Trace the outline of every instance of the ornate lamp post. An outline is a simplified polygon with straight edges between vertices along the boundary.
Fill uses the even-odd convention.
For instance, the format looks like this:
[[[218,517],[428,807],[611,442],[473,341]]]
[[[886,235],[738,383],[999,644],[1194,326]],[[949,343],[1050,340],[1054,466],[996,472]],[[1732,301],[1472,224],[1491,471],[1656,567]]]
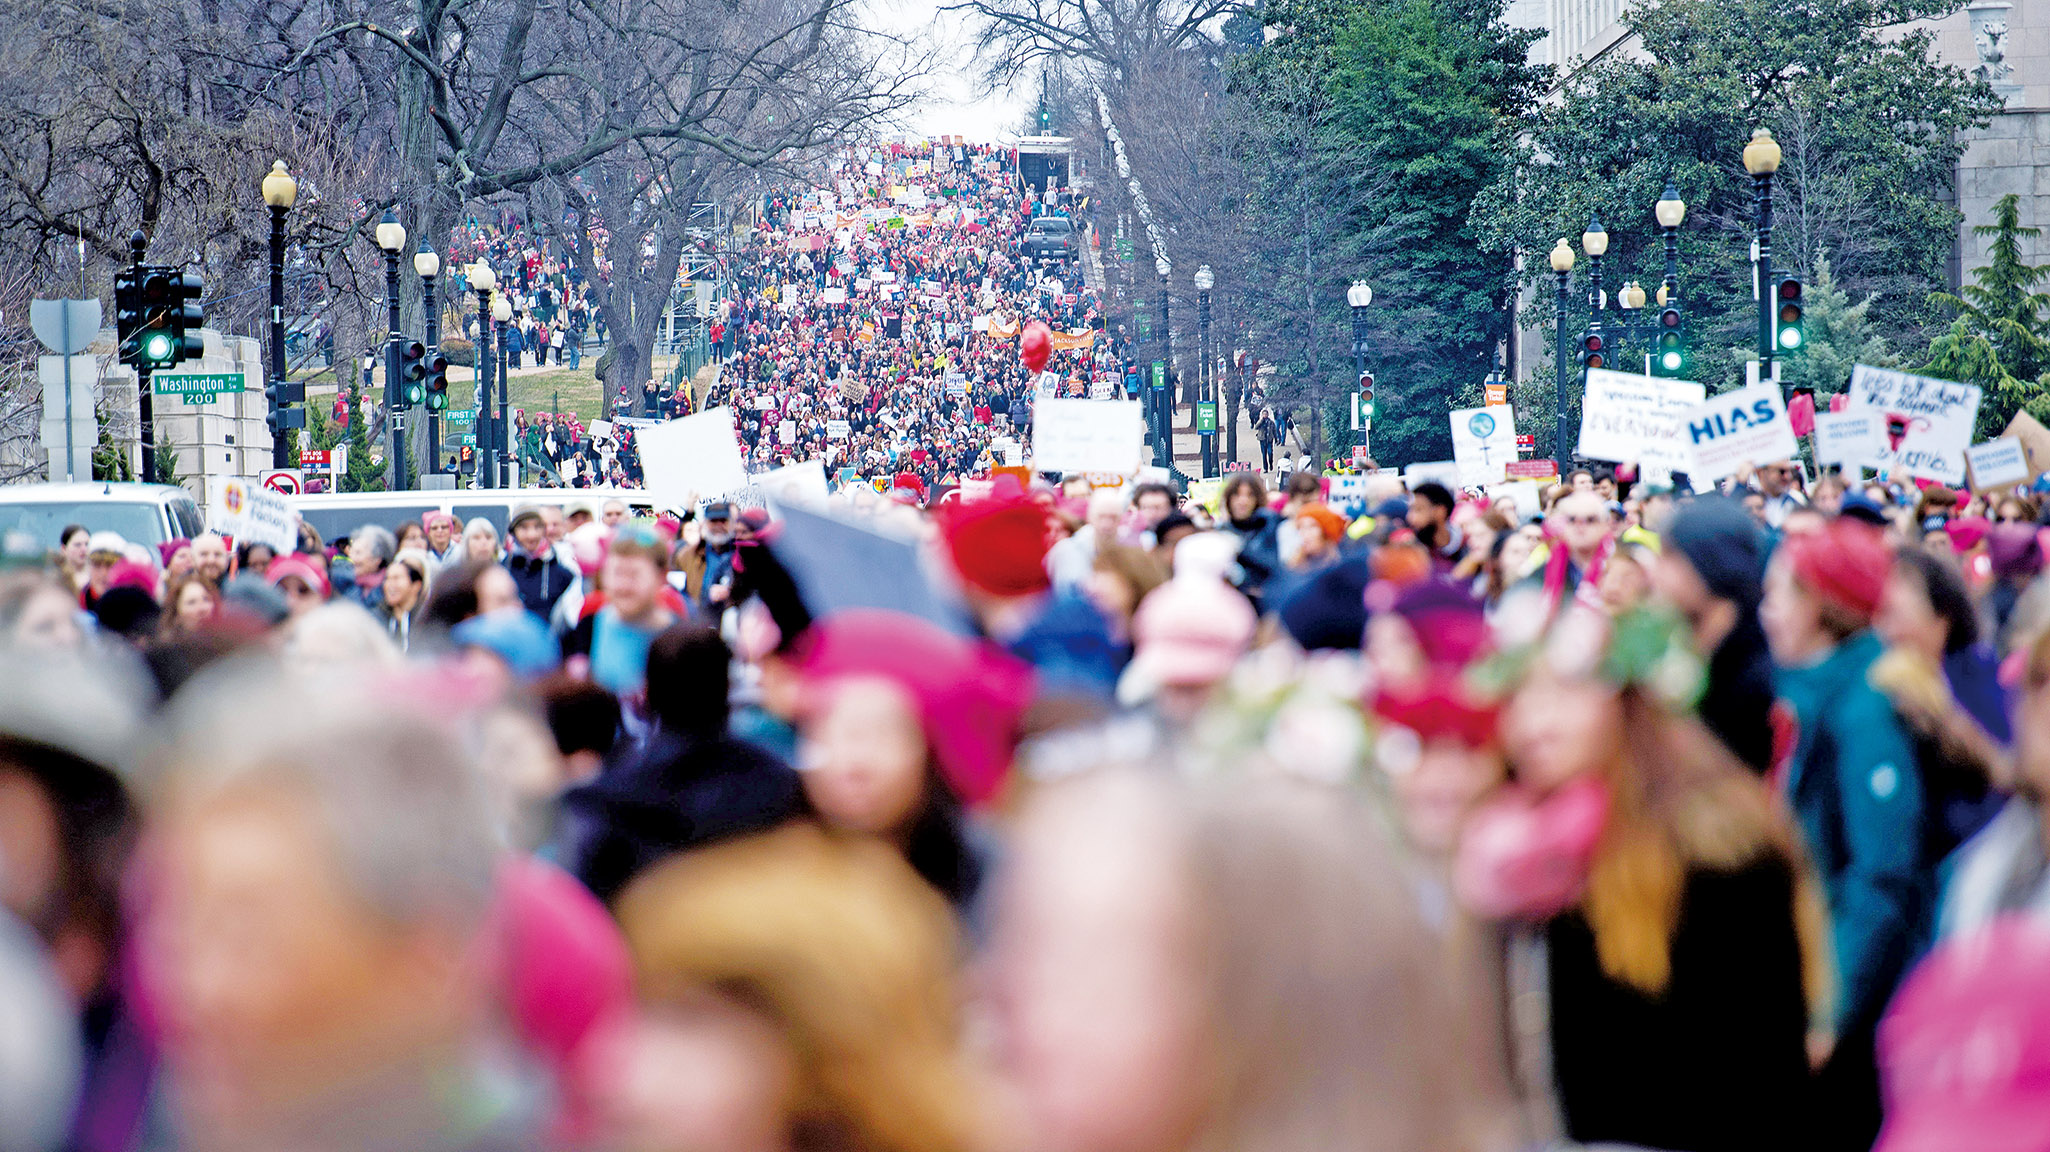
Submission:
[[[1192,279],[1198,293],[1199,319],[1198,364],[1198,400],[1210,402],[1213,419],[1211,429],[1200,433],[1202,476],[1207,479],[1217,475],[1215,418],[1218,398],[1214,372],[1210,363],[1209,335],[1211,314],[1211,290],[1214,286],[1215,279],[1209,265],[1200,265]]]
[[[273,469],[291,467],[291,456],[288,441],[289,426],[285,417],[287,366],[284,316],[284,266],[286,239],[286,216],[295,203],[297,185],[281,159],[261,181],[261,191],[271,215],[270,248],[270,315],[271,339],[269,405],[272,428]]]
[[[387,490],[396,491],[407,487],[407,471],[404,459],[404,405],[399,383],[401,347],[401,305],[399,293],[399,255],[405,244],[407,232],[398,219],[395,209],[389,209],[375,229],[375,239],[385,258],[389,324],[385,360],[385,396],[388,432]]]
[[[1687,205],[1679,196],[1674,184],[1669,180],[1660,199],[1654,206],[1654,214],[1663,234],[1665,265],[1665,276],[1657,300],[1662,305],[1679,304],[1678,271],[1677,233],[1686,216]]]
[[[512,310],[510,302],[502,292],[494,295],[491,315],[499,334],[497,343],[499,359],[498,376],[499,382],[497,415],[494,427],[494,445],[498,466],[498,483],[500,488],[510,488],[512,484],[512,463],[510,449],[508,406],[509,373],[506,361],[507,351],[503,333],[505,324],[511,320]]]
[[[1754,131],[1742,154],[1744,166],[1753,178],[1753,203],[1757,254],[1754,268],[1760,381],[1773,380],[1775,292],[1771,254],[1772,204],[1772,181],[1782,158],[1782,149],[1762,126]]]
[[[478,311],[477,339],[473,349],[475,388],[472,429],[476,445],[476,485],[481,488],[492,488],[495,477],[490,440],[492,375],[497,363],[492,342],[492,298],[496,283],[495,274],[489,263],[480,257],[469,268],[468,277],[477,297]]]
[[[1567,322],[1570,300],[1570,280],[1576,257],[1566,238],[1561,237],[1549,254],[1549,261],[1556,278],[1555,401],[1555,433],[1554,454],[1563,473],[1568,457],[1568,435],[1566,401],[1569,355]]]
[[[1355,279],[1347,289],[1346,298],[1350,308],[1352,345],[1355,368],[1356,387],[1363,388],[1367,373],[1365,361],[1367,350],[1368,325],[1367,310],[1373,299],[1373,291],[1364,279]],[[1362,413],[1363,443],[1371,445],[1370,429],[1371,413]]]
[[[435,282],[440,270],[440,257],[423,239],[413,259],[413,265],[423,284],[424,344],[426,356],[431,359],[438,347],[439,329],[435,295]],[[428,456],[426,472],[440,473],[440,431],[438,414],[434,406],[436,402],[431,395],[428,399]]]

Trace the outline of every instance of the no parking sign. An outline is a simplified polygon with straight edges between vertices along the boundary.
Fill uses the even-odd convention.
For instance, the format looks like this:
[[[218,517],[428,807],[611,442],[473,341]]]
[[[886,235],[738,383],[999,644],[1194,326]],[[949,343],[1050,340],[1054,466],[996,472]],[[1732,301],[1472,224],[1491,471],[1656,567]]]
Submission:
[[[297,495],[303,493],[303,475],[301,469],[270,469],[262,472],[259,477],[260,485],[267,490],[284,495]]]

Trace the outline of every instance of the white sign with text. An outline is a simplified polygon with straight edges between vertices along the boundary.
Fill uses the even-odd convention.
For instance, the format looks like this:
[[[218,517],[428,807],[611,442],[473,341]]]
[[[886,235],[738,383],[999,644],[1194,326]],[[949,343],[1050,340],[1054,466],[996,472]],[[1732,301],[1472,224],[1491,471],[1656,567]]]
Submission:
[[[1692,456],[1677,417],[1706,398],[1706,388],[1697,382],[1641,376],[1601,369],[1588,370],[1577,453],[1587,459],[1655,465],[1670,471],[1686,471]]]
[[[1965,483],[1964,452],[1971,444],[1981,391],[1978,387],[1859,364],[1853,368],[1850,385],[1850,406],[1876,410],[1883,420],[1884,440],[1879,451],[1861,463],[1879,470],[1902,473],[1955,486]]]
[[[1727,392],[1685,411],[1679,421],[1692,451],[1692,463],[1686,470],[1696,482],[1721,478],[1753,466],[1794,457],[1799,449],[1778,386],[1770,384]]]
[[[1966,453],[1973,489],[1980,492],[2026,482],[2031,478],[2032,472],[2020,439],[2005,436],[1967,448]]]
[[[1823,465],[1852,466],[1859,465],[1885,449],[1884,421],[1880,413],[1873,409],[1851,406],[1839,412],[1818,412],[1815,416],[1814,446],[1817,463]]]

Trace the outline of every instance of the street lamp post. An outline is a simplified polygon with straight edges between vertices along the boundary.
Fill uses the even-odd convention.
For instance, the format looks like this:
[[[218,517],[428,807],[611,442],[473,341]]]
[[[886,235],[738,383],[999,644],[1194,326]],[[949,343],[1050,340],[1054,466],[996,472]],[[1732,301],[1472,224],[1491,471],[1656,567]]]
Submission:
[[[407,234],[394,209],[388,209],[374,231],[376,243],[383,250],[386,268],[387,300],[389,322],[385,361],[385,396],[388,430],[387,491],[398,491],[408,486],[404,455],[404,416],[403,397],[399,385],[401,346],[401,303],[399,293],[399,254],[404,246]]]
[[[1742,154],[1744,166],[1753,178],[1753,200],[1757,250],[1754,272],[1758,332],[1759,380],[1763,382],[1776,378],[1773,368],[1774,336],[1773,327],[1775,303],[1771,253],[1772,205],[1772,181],[1782,158],[1782,149],[1762,126],[1754,131]]]
[[[1654,205],[1654,215],[1662,230],[1664,246],[1665,276],[1657,301],[1662,305],[1677,305],[1679,301],[1677,232],[1685,218],[1687,205],[1680,197],[1674,184],[1669,180],[1661,197]]]
[[[279,418],[273,431],[272,468],[284,469],[291,465],[288,441],[289,429],[282,418],[284,407],[282,397],[287,375],[284,316],[284,268],[287,214],[296,201],[296,183],[280,159],[260,183],[263,197],[270,210],[270,314],[271,342],[270,371],[273,394],[279,398],[270,405]]]
[[[492,318],[498,333],[498,407],[494,430],[495,451],[498,467],[498,487],[512,488],[512,463],[510,445],[508,405],[509,383],[509,352],[503,330],[513,314],[510,302],[503,292],[495,295],[492,307]]]
[[[1202,476],[1207,479],[1217,476],[1216,439],[1215,423],[1218,397],[1214,374],[1210,362],[1211,290],[1214,286],[1214,276],[1209,265],[1200,265],[1192,280],[1198,292],[1199,323],[1198,360],[1199,368],[1198,391],[1199,401],[1210,402],[1212,416],[1211,429],[1200,432]]]
[[[477,339],[473,349],[473,370],[474,384],[472,432],[477,464],[475,483],[480,488],[491,488],[496,474],[491,462],[491,383],[496,361],[492,348],[492,295],[496,286],[495,273],[487,261],[481,257],[470,266],[469,279],[477,296],[478,314]]]
[[[1603,286],[1602,260],[1609,245],[1609,235],[1597,218],[1591,218],[1588,228],[1581,238],[1583,252],[1590,258],[1589,269],[1590,332],[1600,333],[1607,301]]]
[[[1567,240],[1562,236],[1550,252],[1549,261],[1556,278],[1555,402],[1555,433],[1554,454],[1563,473],[1567,460],[1568,432],[1566,398],[1568,382],[1569,346],[1568,320],[1570,300],[1570,280],[1576,257]]]
[[[416,273],[421,277],[423,286],[424,343],[426,359],[431,360],[438,348],[439,328],[435,296],[435,282],[440,270],[440,257],[423,239],[413,261]],[[440,473],[440,422],[430,396],[427,417],[428,426],[427,473],[436,474]]]
[[[1160,329],[1162,360],[1169,377],[1168,387],[1158,390],[1157,403],[1161,466],[1172,468],[1175,462],[1173,442],[1173,412],[1175,397],[1180,381],[1175,363],[1169,307],[1169,279],[1172,268],[1165,256],[1156,258],[1156,270],[1159,285]]]
[[[1356,388],[1365,379],[1368,332],[1367,310],[1373,299],[1373,291],[1365,280],[1355,279],[1349,287],[1346,294],[1351,313],[1352,350],[1355,363]],[[1370,417],[1362,416],[1362,443],[1368,446],[1371,454]]]

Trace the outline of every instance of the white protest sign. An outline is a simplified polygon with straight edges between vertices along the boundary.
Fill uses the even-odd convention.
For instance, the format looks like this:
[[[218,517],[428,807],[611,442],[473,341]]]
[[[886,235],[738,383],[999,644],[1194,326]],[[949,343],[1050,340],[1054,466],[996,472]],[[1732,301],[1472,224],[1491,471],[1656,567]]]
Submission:
[[[589,432],[592,440],[611,438],[614,434],[614,427],[611,421],[599,419],[594,419],[589,426]]]
[[[1746,467],[1795,457],[1799,449],[1778,387],[1772,383],[1725,393],[1687,410],[1681,417],[1682,428],[1692,448],[1693,462],[1687,471],[1696,481],[1718,479],[1735,473]]]
[[[1115,385],[1107,378],[1099,378],[1091,381],[1089,398],[1093,400],[1109,400],[1114,398]]]
[[[1043,371],[1035,379],[1035,396],[1041,398],[1048,398],[1056,396],[1061,380],[1059,374],[1049,371]]]
[[[849,438],[851,434],[851,426],[848,420],[828,420],[826,424],[826,431],[828,440],[841,440]]]
[[[1967,448],[1965,453],[1974,490],[1982,492],[2028,481],[2033,474],[2019,438],[2005,436]]]
[[[1048,397],[1038,401],[1033,430],[1033,467],[1039,471],[1132,473],[1140,464],[1144,431],[1140,404],[1135,401],[1098,401]]]
[[[731,408],[720,407],[641,430],[637,435],[647,491],[658,501],[680,506],[688,504],[694,496],[719,494],[748,487],[748,475],[740,453]]]
[[[834,286],[823,289],[819,295],[819,302],[823,304],[837,305],[846,303],[847,298],[846,289],[841,286]]]
[[[294,550],[298,544],[298,516],[288,497],[242,479],[230,477],[217,481],[217,488],[210,503],[209,526],[217,532],[234,537],[237,542],[264,543],[280,554]]]
[[[1706,388],[1697,382],[1637,376],[1604,369],[1589,369],[1582,407],[1582,421],[1577,451],[1583,458],[1620,462],[1634,461],[1680,471],[1687,470],[1690,457],[1678,420],[1678,414],[1705,400]]]
[[[794,419],[784,419],[779,422],[777,430],[777,437],[778,443],[787,445],[797,443],[797,425]]]
[[[1407,488],[1413,491],[1418,486],[1426,482],[1436,482],[1453,489],[1461,487],[1459,467],[1456,461],[1436,461],[1410,464],[1402,471],[1402,478]]]
[[[1518,458],[1512,408],[1503,405],[1475,409],[1455,410],[1449,413],[1455,459],[1461,486],[1483,486],[1503,481],[1505,464]]]
[[[1979,387],[1861,365],[1854,366],[1850,387],[1850,406],[1876,409],[1884,419],[1886,441],[1881,451],[1861,463],[1882,470],[1891,470],[1955,486],[1964,483],[1964,451],[1970,445],[1981,394]]]
[[[814,459],[771,470],[759,476],[757,482],[772,510],[791,505],[813,506],[825,504],[830,494],[822,460]]]
[[[761,395],[754,398],[752,406],[758,412],[774,411],[776,405],[773,397],[766,395]]]
[[[1838,412],[1818,412],[1815,416],[1814,443],[1816,460],[1819,465],[1855,466],[1885,451],[1884,420],[1882,414],[1873,409],[1852,406]]]

